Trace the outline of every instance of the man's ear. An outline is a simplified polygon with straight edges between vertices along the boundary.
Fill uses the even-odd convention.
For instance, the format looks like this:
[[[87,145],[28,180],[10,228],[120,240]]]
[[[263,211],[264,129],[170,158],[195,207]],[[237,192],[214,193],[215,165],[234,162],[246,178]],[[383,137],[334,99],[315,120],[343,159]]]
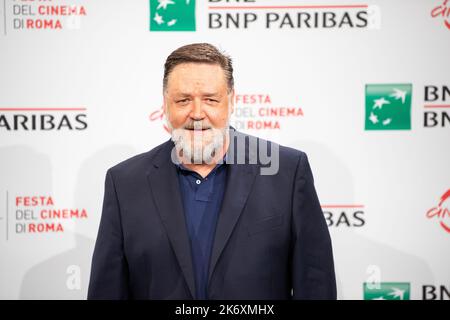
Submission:
[[[230,115],[234,113],[234,106],[235,96],[235,92],[234,88],[233,88],[229,95],[229,99],[230,99],[229,103],[231,111],[230,109]]]
[[[170,133],[172,131],[171,129],[171,125],[169,119],[169,115],[168,111],[169,106],[168,105],[167,98],[164,91],[163,96],[163,113],[162,115],[165,123],[164,126],[166,130],[166,131]]]
[[[163,92],[163,109],[164,115],[168,116],[167,115],[168,109],[166,98],[165,92]]]

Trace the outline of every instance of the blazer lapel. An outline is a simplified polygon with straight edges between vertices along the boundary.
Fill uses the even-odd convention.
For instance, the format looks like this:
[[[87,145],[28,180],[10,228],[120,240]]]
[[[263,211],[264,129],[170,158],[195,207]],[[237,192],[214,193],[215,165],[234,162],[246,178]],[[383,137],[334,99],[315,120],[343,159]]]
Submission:
[[[151,187],[153,198],[171,243],[188,286],[193,297],[195,297],[195,285],[191,253],[190,242],[186,227],[185,218],[181,197],[176,167],[172,162],[170,156],[173,143],[167,141],[167,147],[162,148],[153,165],[153,168],[146,174]]]
[[[227,165],[228,167],[226,188],[216,228],[215,237],[210,263],[208,279],[209,283],[218,261],[223,250],[226,245],[239,218],[250,192],[259,167],[256,165],[250,165],[248,150],[245,153],[245,164],[236,164],[238,157],[233,142],[231,143],[227,156],[227,164],[229,159],[232,158],[233,162]],[[231,141],[235,141],[234,137]],[[237,132],[233,134],[239,134]]]

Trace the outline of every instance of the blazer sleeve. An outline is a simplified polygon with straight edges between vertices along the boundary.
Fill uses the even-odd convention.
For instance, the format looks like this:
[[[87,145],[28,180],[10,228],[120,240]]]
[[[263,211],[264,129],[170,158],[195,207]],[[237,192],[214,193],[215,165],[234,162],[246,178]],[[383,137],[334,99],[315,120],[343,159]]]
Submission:
[[[105,189],[102,213],[99,229],[92,260],[90,280],[88,292],[88,299],[129,299],[128,284],[128,267],[124,252],[123,235],[119,203],[111,170],[108,170],[105,181]]]
[[[332,248],[330,234],[324,217],[314,185],[313,177],[306,153],[301,153],[296,172],[293,194],[292,220],[291,229],[293,242],[291,256],[292,299],[336,299],[336,284]]]

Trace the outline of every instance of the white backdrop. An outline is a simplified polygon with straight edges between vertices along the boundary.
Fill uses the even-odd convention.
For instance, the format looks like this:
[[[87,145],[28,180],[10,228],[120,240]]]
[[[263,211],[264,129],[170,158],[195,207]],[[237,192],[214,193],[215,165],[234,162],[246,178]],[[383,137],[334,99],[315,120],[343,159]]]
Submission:
[[[87,0],[35,1],[1,0],[0,17],[0,299],[85,299],[87,291],[91,259],[101,212],[104,178],[107,168],[135,154],[147,151],[169,138],[161,119],[163,64],[168,54],[179,46],[194,42],[209,42],[226,51],[234,59],[237,107],[232,123],[239,129],[305,151],[309,156],[319,197],[329,224],[334,247],[339,299],[361,299],[365,298],[364,282],[407,284],[411,299],[437,298],[450,299],[442,290],[450,290],[450,233],[442,225],[450,226],[450,199],[440,205],[440,216],[427,217],[427,211],[439,205],[440,199],[450,188],[450,17],[445,16],[450,5],[440,0],[406,0],[342,1],[256,0],[252,2],[223,1],[211,3],[205,0],[175,0],[166,9],[194,7],[196,31],[150,31],[150,23],[157,12],[164,13],[157,0],[151,10],[149,1]],[[370,105],[375,98],[366,93],[366,86],[388,84],[392,90],[399,84],[412,85],[410,130],[366,130],[366,98],[369,111],[382,112]],[[335,16],[336,25],[302,21],[298,28],[298,14],[322,17],[325,12]],[[45,210],[66,210],[65,217],[50,219]],[[70,5],[77,15],[46,14],[51,6],[66,14]],[[252,13],[258,19],[245,27],[242,20],[245,13]],[[226,13],[240,19],[240,25],[225,25]],[[426,112],[434,112],[438,123],[423,123]],[[209,18],[221,14],[222,28],[209,24]],[[279,21],[266,25],[267,13],[279,13]],[[438,88],[439,96],[431,95],[432,87]],[[400,101],[390,97],[392,106]],[[279,115],[266,116],[268,110]]]

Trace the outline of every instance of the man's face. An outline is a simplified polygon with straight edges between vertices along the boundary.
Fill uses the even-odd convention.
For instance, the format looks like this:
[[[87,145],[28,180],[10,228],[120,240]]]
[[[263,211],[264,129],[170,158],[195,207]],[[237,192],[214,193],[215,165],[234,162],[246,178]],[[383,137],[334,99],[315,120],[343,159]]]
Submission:
[[[184,157],[198,164],[200,156],[202,163],[208,161],[218,148],[223,147],[224,139],[228,129],[230,116],[233,111],[233,98],[234,92],[229,92],[225,75],[223,69],[218,65],[199,63],[182,63],[173,69],[168,78],[166,90],[164,94],[164,110],[174,142],[179,150],[183,150]]]

